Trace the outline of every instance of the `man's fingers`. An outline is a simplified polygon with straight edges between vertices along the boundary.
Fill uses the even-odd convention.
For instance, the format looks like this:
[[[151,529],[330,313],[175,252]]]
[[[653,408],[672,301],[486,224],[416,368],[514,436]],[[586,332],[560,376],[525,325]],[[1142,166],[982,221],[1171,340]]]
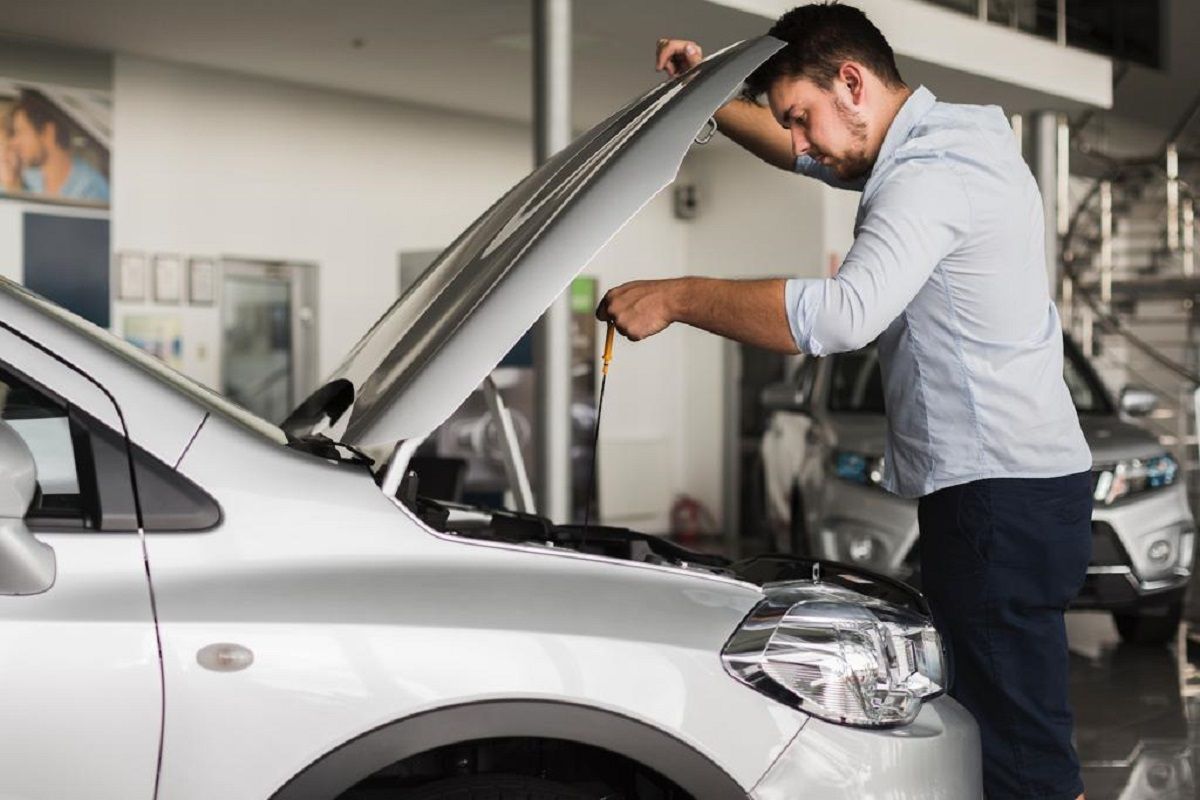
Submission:
[[[700,47],[696,43],[687,40],[660,38],[656,46],[656,70],[667,72],[669,77],[674,77],[693,66],[701,57]]]

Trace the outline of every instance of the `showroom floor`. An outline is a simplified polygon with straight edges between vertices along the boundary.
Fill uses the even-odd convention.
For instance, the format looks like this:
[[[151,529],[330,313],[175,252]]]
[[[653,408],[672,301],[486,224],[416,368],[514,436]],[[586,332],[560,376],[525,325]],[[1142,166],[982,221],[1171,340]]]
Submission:
[[[1073,611],[1067,621],[1071,652],[1072,698],[1076,713],[1077,747],[1083,767],[1088,800],[1188,800],[1196,798],[1200,773],[1200,627],[1189,637],[1184,637],[1177,647],[1157,649],[1122,645],[1108,614]]]

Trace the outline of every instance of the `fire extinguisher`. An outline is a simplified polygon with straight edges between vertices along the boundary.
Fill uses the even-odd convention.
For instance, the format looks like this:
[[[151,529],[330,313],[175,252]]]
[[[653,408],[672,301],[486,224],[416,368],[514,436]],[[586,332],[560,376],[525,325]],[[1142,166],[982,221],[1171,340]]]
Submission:
[[[688,495],[679,495],[672,504],[670,515],[672,539],[680,543],[690,543],[695,541],[703,534],[711,532],[715,529],[715,521],[713,516],[700,501]]]

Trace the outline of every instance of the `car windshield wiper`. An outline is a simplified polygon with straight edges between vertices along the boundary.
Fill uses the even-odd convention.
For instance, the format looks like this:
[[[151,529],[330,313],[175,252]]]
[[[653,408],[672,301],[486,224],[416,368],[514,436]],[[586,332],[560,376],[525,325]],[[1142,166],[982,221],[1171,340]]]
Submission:
[[[363,451],[351,445],[337,441],[323,434],[311,434],[303,436],[287,434],[288,446],[297,450],[326,459],[349,464],[364,465],[369,468],[373,466],[374,460]]]

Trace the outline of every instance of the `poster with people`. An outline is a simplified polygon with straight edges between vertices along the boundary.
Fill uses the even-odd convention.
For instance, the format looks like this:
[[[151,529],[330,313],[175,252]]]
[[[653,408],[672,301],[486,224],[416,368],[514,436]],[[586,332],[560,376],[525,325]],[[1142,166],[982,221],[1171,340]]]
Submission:
[[[32,200],[66,202],[107,207],[110,201],[110,159],[111,103],[108,93],[41,84],[33,85],[0,78],[0,194]]]

